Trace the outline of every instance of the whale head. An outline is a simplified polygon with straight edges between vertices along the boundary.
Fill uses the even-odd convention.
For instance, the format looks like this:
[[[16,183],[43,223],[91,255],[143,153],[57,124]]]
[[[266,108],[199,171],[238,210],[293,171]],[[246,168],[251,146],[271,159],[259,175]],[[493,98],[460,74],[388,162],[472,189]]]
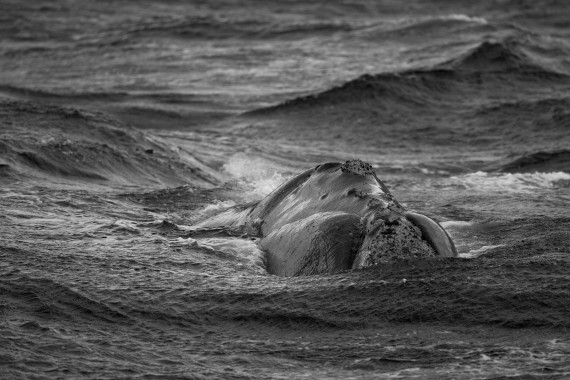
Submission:
[[[304,172],[286,182],[258,203],[246,208],[236,208],[201,223],[201,227],[219,227],[223,225],[243,228],[246,234],[260,236],[260,245],[266,251],[267,270],[273,274],[288,276],[333,273],[350,269],[358,269],[392,261],[437,256],[452,257],[457,255],[453,242],[443,228],[434,220],[424,215],[408,211],[397,202],[383,182],[379,180],[371,165],[358,160],[353,160],[343,163],[326,163]]]
[[[433,219],[417,213],[409,212],[397,202],[383,182],[379,180],[371,165],[358,160],[352,160],[344,163],[329,163],[318,166],[297,176],[277,189],[252,210],[250,217],[259,223],[262,247],[268,252],[268,270],[274,274],[291,275],[337,272],[348,269],[357,269],[397,260],[439,256],[450,257],[456,256],[456,251],[452,241],[443,228]]]

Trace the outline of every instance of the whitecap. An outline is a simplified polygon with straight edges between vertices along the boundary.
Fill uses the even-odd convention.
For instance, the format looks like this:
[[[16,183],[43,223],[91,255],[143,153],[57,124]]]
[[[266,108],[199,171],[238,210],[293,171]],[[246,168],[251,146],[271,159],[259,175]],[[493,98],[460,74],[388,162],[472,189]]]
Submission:
[[[460,221],[448,220],[450,221],[446,221],[440,222],[440,225],[446,229],[450,228],[451,229],[461,229],[468,228],[472,226],[473,226],[473,222],[465,221]]]
[[[485,18],[481,17],[476,17],[470,16],[463,14],[449,14],[451,15],[440,16],[439,19],[444,20],[462,21],[466,22],[477,23],[483,25],[487,24],[488,22]]]
[[[141,232],[139,228],[138,229],[137,224],[135,221],[118,219],[120,220],[113,221],[112,226],[123,230],[135,233],[139,233]]]
[[[459,254],[459,257],[466,258],[475,258],[480,256],[484,254],[493,249],[505,246],[505,244],[500,244],[496,245],[486,245],[476,249],[471,250],[468,252]]]
[[[226,200],[224,201],[216,200],[212,203],[207,205],[200,209],[195,210],[193,213],[193,220],[202,220],[211,216],[219,214],[224,211],[234,206],[236,206],[236,202],[232,200]],[[184,229],[188,226],[178,226]]]
[[[220,252],[241,262],[243,266],[258,273],[266,273],[265,266],[265,255],[264,251],[260,249],[256,241],[233,237],[227,238],[205,238],[201,239],[187,238],[179,238],[172,242],[171,245],[178,246],[189,246],[204,249],[213,252]]]
[[[276,164],[263,158],[243,153],[237,153],[231,157],[227,163],[223,167],[226,172],[238,180],[238,182],[246,188],[247,192],[241,192],[239,195],[242,200],[247,201],[259,200],[267,195],[292,176],[283,174],[284,169]]]
[[[531,192],[540,189],[549,189],[567,186],[568,181],[570,181],[570,174],[563,172],[558,172],[510,173],[506,173],[498,174],[479,171],[460,176],[454,176],[449,179],[452,185],[458,185],[466,188],[484,192]]]

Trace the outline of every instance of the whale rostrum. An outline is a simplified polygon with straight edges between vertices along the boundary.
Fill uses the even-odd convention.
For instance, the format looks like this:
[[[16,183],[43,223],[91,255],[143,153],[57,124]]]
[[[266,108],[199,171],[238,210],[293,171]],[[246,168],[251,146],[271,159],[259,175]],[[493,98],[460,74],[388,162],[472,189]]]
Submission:
[[[233,208],[200,223],[196,227],[240,227],[248,234],[260,237],[259,244],[266,251],[267,272],[277,275],[292,276],[334,273],[351,269],[357,269],[397,260],[430,257],[456,257],[457,253],[453,241],[440,224],[425,215],[406,211],[393,197],[388,189],[377,177],[371,165],[359,160],[352,160],[344,163],[326,163],[301,173],[283,184],[258,203],[245,208]]]

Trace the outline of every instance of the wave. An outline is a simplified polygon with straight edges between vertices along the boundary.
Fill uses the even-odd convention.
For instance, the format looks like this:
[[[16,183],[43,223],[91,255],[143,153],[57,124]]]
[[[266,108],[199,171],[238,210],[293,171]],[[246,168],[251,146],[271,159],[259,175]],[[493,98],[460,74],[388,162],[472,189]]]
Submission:
[[[459,56],[437,65],[436,68],[463,72],[492,73],[513,73],[538,74],[544,77],[547,76],[558,77],[563,76],[563,73],[556,72],[528,52],[528,48],[514,38],[508,38],[502,41],[497,41],[491,40],[482,42],[471,48]]]
[[[535,112],[538,113],[551,115],[551,119],[562,124],[566,124],[570,119],[570,113],[566,112],[566,111],[570,105],[570,97],[562,97],[560,98],[547,98],[532,100],[528,99],[516,101],[513,100],[499,103],[495,103],[481,107],[476,111],[478,117],[495,117],[496,115],[504,113],[513,116],[517,114],[522,115]]]
[[[40,176],[45,179],[62,178],[102,181],[120,184],[137,184],[177,186],[189,183],[207,187],[220,182],[220,175],[194,157],[192,153],[166,142],[161,139],[130,128],[109,116],[102,114],[38,103],[9,100],[0,100],[0,110],[15,122],[7,126],[0,140],[0,145],[4,166],[8,166],[14,178],[17,172],[23,178]]]
[[[536,93],[532,94],[531,85],[520,89],[519,93],[528,95],[520,96],[518,101],[515,96],[501,100],[479,105],[464,115],[464,120],[472,120],[472,123],[477,125],[477,129],[472,131],[470,135],[473,141],[479,140],[508,151],[523,152],[553,151],[564,149],[567,145],[568,134],[567,127],[570,122],[570,113],[568,109],[570,101],[562,85],[559,93],[553,91],[541,99],[536,96],[541,90],[539,86],[536,87]],[[500,165],[506,164],[510,161],[519,157],[508,157],[504,160],[481,169],[484,170],[501,170]],[[565,170],[563,166],[553,165],[551,170]],[[568,82],[561,80],[561,85]],[[548,167],[544,166],[541,170]]]
[[[273,17],[259,17],[253,18],[241,17],[228,18],[210,15],[197,15],[199,16],[166,17],[138,20],[132,25],[113,32],[138,37],[152,35],[156,37],[161,35],[189,39],[266,39],[309,38],[318,35],[329,35],[336,32],[349,31],[353,29],[348,23],[338,22],[310,21],[306,22],[280,20]]]
[[[228,106],[223,107],[214,96],[200,95],[191,93],[157,92],[57,92],[17,86],[0,84],[0,96],[10,99],[43,102],[55,105],[60,105],[68,108],[71,106],[106,112],[114,115],[124,122],[139,128],[170,129],[185,129],[189,127],[215,123],[239,112]]]
[[[537,76],[545,80],[570,82],[570,76],[553,70],[539,63],[524,51],[521,44],[512,40],[508,40],[501,42],[485,41],[454,58],[429,68],[411,70],[393,73],[365,74],[354,80],[320,93],[292,99],[272,107],[256,110],[249,113],[262,113],[287,108],[310,107],[318,105],[335,106],[343,102],[376,101],[388,102],[393,101],[390,105],[396,108],[407,103],[417,107],[423,107],[438,103],[442,100],[457,103],[466,101],[458,95],[464,94],[467,99],[483,95],[488,96],[486,85],[495,85],[499,91],[501,86],[515,87],[519,81],[536,81]],[[505,74],[514,78],[504,78]]]
[[[183,238],[179,238],[175,241],[169,244],[174,247],[187,246],[206,251],[208,254],[219,255],[229,260],[238,261],[241,267],[257,274],[266,275],[265,253],[261,249],[255,242],[237,237],[213,237],[199,238],[195,239],[191,237]]]
[[[11,276],[4,277],[0,283],[3,295],[12,298],[20,303],[25,302],[24,309],[39,317],[55,317],[75,320],[85,319],[97,322],[123,323],[131,321],[129,317],[122,312],[106,304],[47,278],[36,278],[22,275],[17,277]],[[30,328],[38,324],[31,322]]]
[[[518,271],[513,274],[513,261],[476,259],[449,259],[427,260],[389,264],[347,274],[323,276],[309,276],[284,283],[280,282],[268,283],[258,289],[230,291],[232,302],[228,302],[228,293],[188,294],[183,298],[190,304],[207,303],[207,307],[202,307],[199,314],[207,314],[209,318],[283,326],[308,325],[337,328],[357,328],[377,326],[387,322],[421,323],[432,322],[442,322],[458,324],[480,324],[522,327],[550,326],[567,327],[569,323],[565,310],[565,300],[559,297],[565,286],[552,279],[552,272],[557,266],[565,264],[563,260],[522,260],[516,264]],[[472,278],[478,280],[456,282],[454,278]],[[529,276],[535,281],[520,281],[520,276]],[[253,282],[264,277],[252,277]],[[440,273],[447,273],[443,279]],[[542,281],[548,281],[547,287]]]
[[[463,14],[451,14],[443,16],[437,17],[437,19],[447,21],[445,20],[454,21],[458,21],[470,23],[484,24],[488,24],[488,20],[483,17],[471,16]]]
[[[207,95],[200,94],[172,92],[132,92],[134,93],[120,91],[116,92],[63,92],[47,91],[42,89],[30,88],[4,84],[0,84],[0,94],[7,98],[12,98],[30,100],[59,100],[73,102],[85,101],[94,102],[100,101],[115,102],[138,102],[147,100],[156,103],[171,104],[175,105],[202,104],[209,104],[209,100]]]
[[[240,188],[244,190],[240,195],[239,201],[246,202],[258,201],[267,195],[293,176],[291,175],[282,174],[287,170],[272,160],[267,160],[259,156],[249,155],[245,153],[237,153],[229,158],[228,162],[222,168],[235,179]]]
[[[499,43],[484,42],[453,60],[424,69],[363,75],[353,80],[319,93],[295,98],[269,107],[252,110],[242,115],[243,121],[259,127],[249,131],[279,138],[296,138],[300,140],[327,141],[373,149],[382,146],[396,147],[405,151],[436,148],[455,152],[458,146],[483,149],[538,150],[546,148],[561,148],[567,133],[567,88],[570,84],[570,75],[557,72],[539,64],[514,43],[510,41]]]
[[[277,105],[248,112],[246,115],[261,115],[276,112],[286,112],[292,110],[296,111],[316,107],[335,107],[341,105],[358,103],[362,105],[369,105],[373,103],[378,106],[395,110],[404,108],[423,108],[435,98],[426,96],[427,93],[437,94],[444,96],[452,90],[448,87],[446,78],[451,78],[452,73],[443,71],[409,71],[404,73],[366,74],[354,80],[320,93],[291,99]],[[448,97],[452,99],[453,95]]]
[[[506,194],[511,193],[536,193],[538,190],[545,189],[566,188],[570,186],[570,174],[563,172],[523,172],[489,173],[480,171],[459,176],[450,177],[448,181],[450,185],[457,186],[477,192],[483,192],[487,194],[498,193]]]
[[[367,27],[357,31],[357,36],[368,40],[389,39],[400,42],[417,40],[418,42],[425,41],[426,37],[433,41],[435,39],[448,39],[450,33],[456,33],[475,32],[480,33],[493,32],[497,30],[496,26],[489,23],[484,17],[474,17],[463,14],[451,14],[447,15],[419,17],[420,18],[411,18],[407,17],[387,25],[384,23]]]
[[[96,100],[102,99],[110,101],[122,101],[130,95],[125,92],[102,92],[80,93],[60,93],[54,92],[31,88],[21,87],[12,85],[0,84],[0,92],[4,97],[13,98],[38,99],[38,100],[45,99],[50,99],[75,100],[82,99],[95,101]]]
[[[566,149],[560,149],[562,150],[546,151],[540,151],[532,153],[528,153],[517,157],[510,156],[488,168],[487,171],[494,171],[506,173],[521,173],[544,172],[564,172],[570,174],[570,150]]]

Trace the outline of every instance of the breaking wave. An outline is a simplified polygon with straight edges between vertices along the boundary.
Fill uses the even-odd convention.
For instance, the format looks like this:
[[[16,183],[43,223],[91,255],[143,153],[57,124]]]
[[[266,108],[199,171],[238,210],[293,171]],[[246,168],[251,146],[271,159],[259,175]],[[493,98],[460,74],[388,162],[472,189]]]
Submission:
[[[533,192],[539,189],[543,189],[566,188],[570,187],[570,174],[563,172],[557,172],[509,173],[500,174],[483,172],[481,171],[460,176],[452,176],[449,180],[452,185],[456,185],[479,192],[485,192],[492,193],[496,192],[517,193]]]
[[[237,153],[231,157],[223,167],[226,172],[236,179],[244,191],[240,196],[242,202],[249,202],[259,200],[274,190],[292,176],[284,174],[285,168],[279,166],[271,161],[244,153]]]
[[[490,169],[496,171],[508,173],[517,173],[546,172],[561,171],[559,172],[570,173],[570,150],[564,149],[551,151],[541,151],[522,155],[517,158],[508,157],[497,164],[493,165]]]

